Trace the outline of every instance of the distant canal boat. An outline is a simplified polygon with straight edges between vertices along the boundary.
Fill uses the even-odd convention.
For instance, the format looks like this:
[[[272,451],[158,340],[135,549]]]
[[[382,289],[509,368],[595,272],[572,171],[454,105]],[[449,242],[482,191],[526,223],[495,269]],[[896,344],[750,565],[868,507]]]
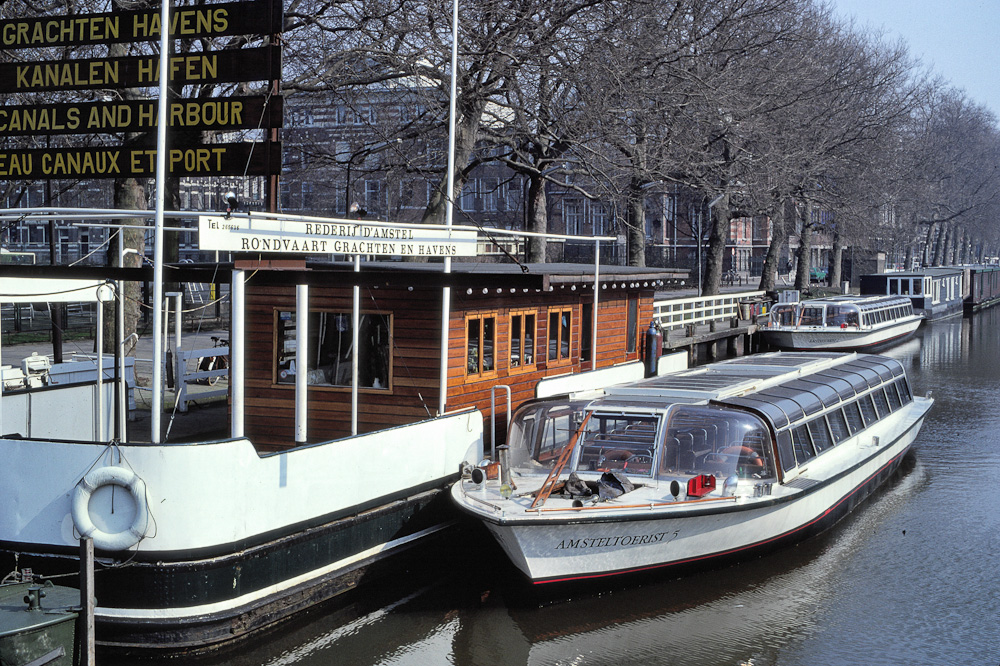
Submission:
[[[571,395],[525,404],[513,418],[508,459],[494,479],[478,468],[452,488],[452,499],[458,507],[484,524],[516,567],[535,584],[567,582],[675,567],[695,567],[748,556],[819,533],[843,518],[892,475],[912,445],[933,400],[913,396],[900,362],[886,357],[850,354],[777,352],[730,360],[584,395]]]
[[[860,291],[863,296],[906,296],[910,299],[915,313],[921,315],[927,320],[936,320],[962,314],[965,296],[963,288],[963,279],[966,272],[960,267],[930,267],[917,270],[863,275],[860,280]]]
[[[1000,303],[1000,265],[977,265],[961,266],[963,270],[967,272],[968,292],[965,299],[964,310],[967,315]]]
[[[911,300],[904,296],[859,296],[843,295],[791,303],[780,303],[772,307],[766,326],[761,329],[762,340],[770,347],[782,350],[815,351],[873,351],[904,340],[918,329],[923,317],[914,313]]]

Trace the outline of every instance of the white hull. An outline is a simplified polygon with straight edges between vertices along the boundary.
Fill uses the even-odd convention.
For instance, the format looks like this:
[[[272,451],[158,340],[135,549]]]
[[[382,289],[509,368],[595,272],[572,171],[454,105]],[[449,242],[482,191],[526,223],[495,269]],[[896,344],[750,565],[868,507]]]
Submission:
[[[166,445],[123,445],[0,438],[0,482],[5,500],[0,507],[0,556],[17,554],[19,561],[53,562],[61,555],[64,567],[78,547],[79,534],[72,511],[75,488],[88,472],[108,466],[125,467],[144,482],[149,525],[139,542],[114,558],[131,560],[128,583],[111,589],[100,586],[111,574],[99,573],[97,621],[149,627],[151,633],[168,626],[194,630],[214,617],[232,618],[290,596],[304,607],[314,598],[308,591],[311,585],[331,584],[337,577],[439,531],[451,518],[431,520],[428,514],[405,529],[408,519],[434,505],[432,497],[456,477],[462,464],[482,457],[482,413],[470,411],[434,420],[263,456],[245,439]],[[89,501],[89,516],[104,532],[121,533],[135,520],[135,503],[119,486],[98,487]],[[280,610],[272,618],[256,617],[242,628],[282,618]],[[210,631],[193,635],[193,643],[214,639]],[[158,648],[183,644],[178,633],[162,644]],[[267,571],[250,571],[252,562],[267,562]],[[222,633],[229,634],[237,624],[223,627]]]
[[[918,329],[922,319],[917,316],[909,319],[869,329],[817,327],[791,327],[771,326],[760,331],[767,345],[786,350],[855,351],[872,349],[906,339]]]
[[[667,506],[617,510],[613,504],[641,504],[639,497],[623,496],[605,510],[533,513],[522,510],[489,516],[485,510],[478,513],[513,563],[534,582],[560,582],[640,571],[674,565],[693,564],[716,557],[773,545],[777,540],[802,538],[833,523],[885,479],[881,476],[895,467],[911,446],[930,402],[921,400],[901,411],[897,422],[881,424],[902,432],[895,440],[877,449],[860,441],[842,446],[841,458],[851,454],[859,460],[840,476],[832,471],[826,483],[819,483],[814,491],[777,489],[771,497],[718,498],[686,506]],[[662,489],[647,495],[647,501],[662,501],[664,493]],[[452,495],[461,492],[457,483]]]

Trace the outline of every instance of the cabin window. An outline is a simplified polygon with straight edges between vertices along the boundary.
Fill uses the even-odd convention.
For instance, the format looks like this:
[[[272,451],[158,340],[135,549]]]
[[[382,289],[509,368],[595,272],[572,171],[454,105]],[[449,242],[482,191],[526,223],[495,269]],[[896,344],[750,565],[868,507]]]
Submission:
[[[869,426],[877,421],[878,417],[870,395],[866,395],[859,398],[858,402],[866,425]]]
[[[807,423],[812,440],[817,453],[821,452],[833,446],[833,442],[831,438],[830,433],[827,427],[825,419],[821,417],[813,420]]]
[[[850,436],[850,434],[844,414],[840,409],[828,412],[827,417],[828,424],[835,444],[842,442]]]
[[[531,367],[535,366],[536,315],[534,312],[511,313],[510,320],[510,369]]]
[[[843,327],[850,326],[858,326],[858,313],[856,309],[840,306],[829,306],[827,312],[827,325],[832,326],[839,326]]]
[[[583,418],[582,408],[585,403],[562,403],[540,402],[528,404],[517,410],[512,420],[508,438],[511,466],[524,471],[539,471],[543,473],[554,465],[560,454],[571,440]]]
[[[589,302],[582,305],[581,322],[581,338],[580,342],[581,356],[581,361],[593,361],[593,352],[592,348],[593,340],[593,304]]]
[[[803,326],[823,326],[823,308],[821,307],[810,306],[802,308],[799,324]]]
[[[852,434],[855,434],[863,430],[865,426],[858,403],[854,402],[844,405],[844,412],[849,427]]]
[[[877,408],[879,417],[883,418],[889,414],[890,412],[889,406],[884,392],[880,387],[871,393]]]
[[[796,466],[796,458],[791,433],[787,430],[777,433],[777,440],[778,450],[781,466],[784,471],[788,471]]]
[[[890,409],[894,411],[898,410],[902,405],[895,383],[885,385],[885,390]]]
[[[496,373],[496,314],[490,314],[471,315],[466,317],[466,356],[467,362],[466,375],[472,377],[483,377]]]
[[[635,353],[637,348],[638,307],[638,298],[629,298],[627,304],[627,330],[626,353]]]
[[[594,413],[589,420],[578,447],[577,469],[581,471],[621,471],[631,475],[652,476],[654,456],[657,441],[658,418],[653,415],[604,414]]]
[[[912,401],[912,397],[909,390],[908,385],[905,378],[901,378],[897,380],[896,385],[899,391],[901,399],[902,404],[907,404]]]
[[[315,387],[352,387],[353,317],[350,312],[310,311],[308,320],[307,383]],[[362,313],[359,318],[358,341],[358,386],[365,389],[391,390],[391,371],[392,315],[379,313]],[[275,310],[275,328],[277,336],[274,381],[278,384],[294,384],[301,367],[297,362],[296,315],[294,311]]]
[[[735,474],[742,478],[771,478],[775,475],[771,439],[767,426],[757,416],[713,406],[678,405],[673,408],[670,414],[659,463],[660,477],[695,474],[711,474],[723,479]]]
[[[776,325],[785,326],[791,326],[795,325],[795,305],[776,305],[771,311],[770,317],[772,322]]]
[[[547,358],[551,365],[570,361],[571,343],[571,335],[572,309],[550,311],[548,321],[548,353]]]
[[[804,425],[795,428],[792,432],[793,447],[795,451],[795,456],[800,466],[816,455],[815,454],[807,427]]]

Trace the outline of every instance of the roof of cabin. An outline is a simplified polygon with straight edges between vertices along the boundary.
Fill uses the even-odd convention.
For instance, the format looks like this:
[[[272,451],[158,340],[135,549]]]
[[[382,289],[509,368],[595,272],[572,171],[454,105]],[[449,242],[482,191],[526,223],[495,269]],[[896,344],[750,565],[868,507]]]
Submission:
[[[790,422],[852,398],[859,393],[904,374],[899,361],[883,356],[813,352],[805,353],[775,352],[731,359],[631,384],[605,389],[605,395],[594,402],[597,408],[621,408],[629,405],[657,403],[661,405],[700,401],[713,401],[766,413],[776,428],[782,428]]]
[[[256,278],[272,284],[332,284],[391,287],[421,286],[426,287],[481,288],[487,287],[545,289],[562,285],[592,285],[595,280],[594,264],[558,263],[507,264],[453,261],[450,273],[445,273],[443,263],[388,261],[362,262],[360,272],[355,273],[353,262],[307,262],[269,259],[265,256],[261,262],[256,258],[239,261],[241,268],[254,269]],[[126,268],[83,266],[38,266],[0,265],[0,276],[35,277],[53,277],[132,280],[147,281],[153,279],[152,267]],[[688,270],[682,269],[600,265],[598,278],[602,284],[635,288],[660,288],[678,286],[688,278]],[[179,282],[228,282],[235,263],[182,263],[169,266],[165,278]]]

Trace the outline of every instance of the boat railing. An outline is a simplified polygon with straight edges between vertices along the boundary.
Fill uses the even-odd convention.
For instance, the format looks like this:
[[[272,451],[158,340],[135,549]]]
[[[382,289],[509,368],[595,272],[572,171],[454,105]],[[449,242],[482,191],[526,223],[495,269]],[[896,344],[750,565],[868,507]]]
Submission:
[[[714,321],[729,321],[735,319],[745,319],[746,312],[741,312],[741,304],[763,297],[766,291],[746,291],[694,297],[662,300],[654,302],[654,317],[665,331],[692,325],[710,323]]]
[[[213,365],[213,369],[202,369],[201,362],[203,358],[220,357],[229,358],[229,346],[216,346],[211,348],[182,351],[177,353],[174,359],[175,386],[176,396],[175,401],[178,411],[187,412],[189,402],[195,399],[204,400],[211,398],[224,397],[228,395],[228,385],[224,384],[221,388],[202,390],[195,393],[191,392],[189,384],[196,383],[205,383],[213,386],[218,380],[223,378],[228,380],[229,374],[229,368],[228,363]],[[188,362],[191,358],[195,360],[195,368],[192,372],[188,370]]]

